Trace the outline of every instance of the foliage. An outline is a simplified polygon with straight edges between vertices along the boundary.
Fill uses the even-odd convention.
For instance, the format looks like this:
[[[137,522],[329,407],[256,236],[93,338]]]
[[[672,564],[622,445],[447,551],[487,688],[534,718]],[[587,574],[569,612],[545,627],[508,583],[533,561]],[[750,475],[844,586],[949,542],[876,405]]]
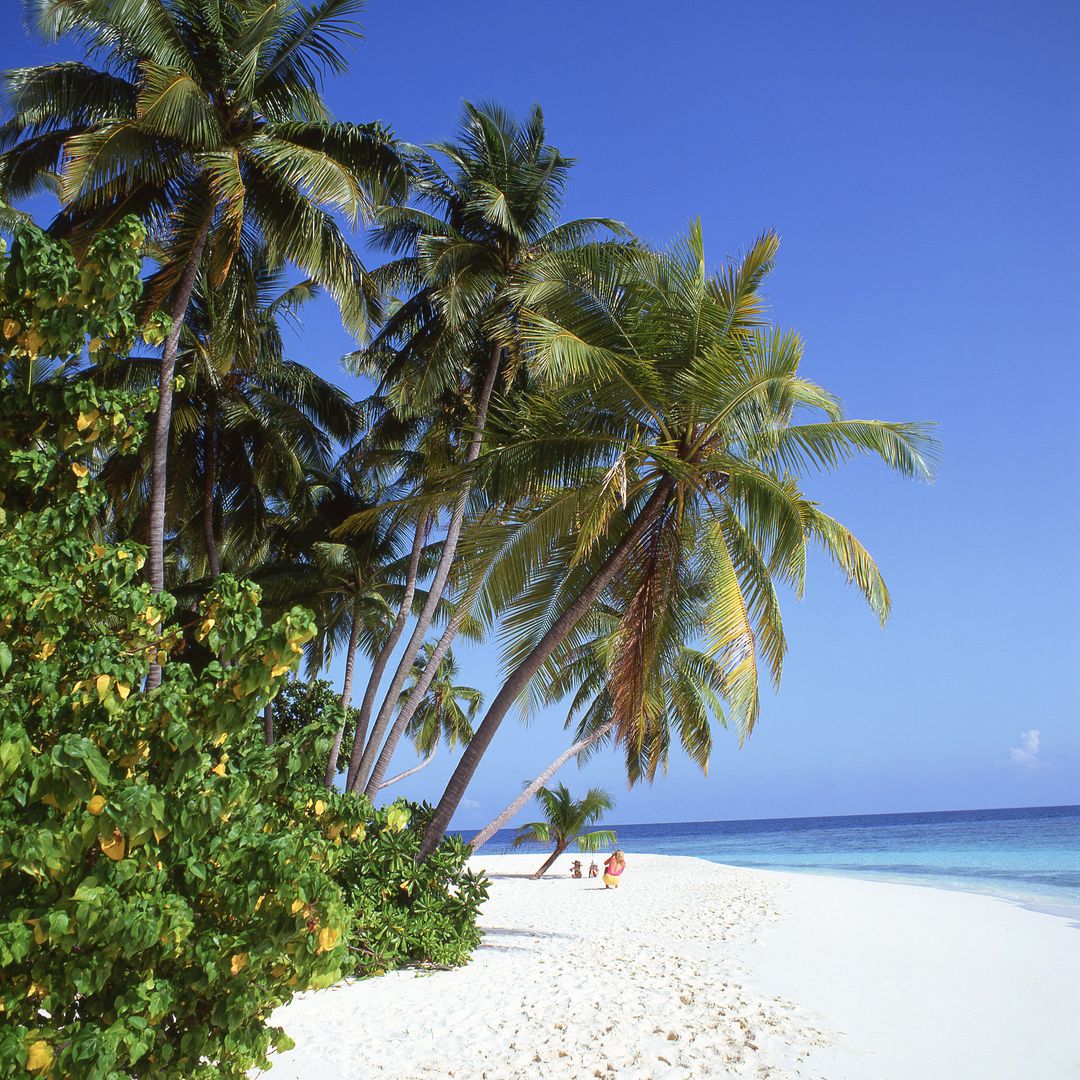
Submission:
[[[195,673],[183,660],[180,630],[158,631],[173,602],[139,581],[143,548],[94,540],[102,497],[91,471],[98,453],[136,447],[150,405],[84,381],[21,379],[29,351],[25,343],[4,354],[0,395],[0,489],[5,493],[0,551],[0,1004],[0,1073],[87,1077],[239,1077],[288,1040],[264,1018],[298,989],[336,980],[346,957],[347,908],[330,874],[342,853],[341,832],[363,831],[362,804],[297,783],[324,732],[316,728],[268,749],[255,722],[315,632],[310,616],[297,608],[270,627],[261,623],[258,589],[224,577],[202,606],[198,634],[218,658]],[[40,335],[61,361],[77,354],[88,333],[113,326],[102,346],[126,344],[134,300],[131,259],[104,258],[95,284],[104,311],[72,304],[71,252],[34,232],[22,235],[4,274],[3,318],[12,318],[32,300]],[[151,694],[139,689],[153,659],[165,665],[165,682]],[[114,231],[101,238],[99,252],[120,241]]]
[[[288,680],[273,700],[273,716],[275,741],[295,736],[313,724],[329,725],[335,731],[342,721],[342,705],[340,695],[326,679],[313,679],[306,683],[296,680]],[[320,785],[323,781],[324,767],[323,760],[313,757],[303,774],[311,784]],[[350,738],[355,725],[358,710],[351,706],[347,711],[345,729],[346,737]],[[339,771],[345,770],[343,761]]]
[[[320,93],[324,78],[346,68],[342,48],[358,37],[360,0],[268,5],[260,0],[161,0],[152,4],[105,0],[25,0],[28,22],[47,43],[63,38],[98,63],[62,62],[7,71],[3,80],[11,114],[0,130],[0,189],[9,201],[51,186],[64,205],[55,227],[80,239],[131,211],[149,223],[160,263],[147,288],[156,305],[172,292],[207,226],[211,232],[207,253],[214,287],[222,285],[239,253],[262,241],[274,260],[288,259],[327,288],[353,330],[362,327],[372,292],[334,214],[356,221],[376,202],[402,195],[404,178],[392,139],[382,126],[333,121]]]
[[[422,962],[446,967],[464,964],[481,939],[476,916],[488,893],[489,881],[464,866],[472,850],[457,836],[447,837],[424,863],[415,862],[422,837],[431,817],[431,807],[399,801],[373,812],[372,823],[363,839],[348,843],[334,874],[352,911],[350,938],[351,965],[356,974],[376,974],[407,963]]]

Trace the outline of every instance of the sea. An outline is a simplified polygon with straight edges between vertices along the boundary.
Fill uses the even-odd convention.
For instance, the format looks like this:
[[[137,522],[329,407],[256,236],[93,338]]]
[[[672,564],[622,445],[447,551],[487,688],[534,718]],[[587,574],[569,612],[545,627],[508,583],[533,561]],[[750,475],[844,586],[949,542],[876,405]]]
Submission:
[[[692,856],[735,866],[854,877],[984,893],[1080,921],[1080,805],[869,815],[600,826],[616,831],[619,846],[628,852]],[[498,832],[487,845],[491,851],[511,851],[512,828]],[[544,850],[534,844],[516,850]]]

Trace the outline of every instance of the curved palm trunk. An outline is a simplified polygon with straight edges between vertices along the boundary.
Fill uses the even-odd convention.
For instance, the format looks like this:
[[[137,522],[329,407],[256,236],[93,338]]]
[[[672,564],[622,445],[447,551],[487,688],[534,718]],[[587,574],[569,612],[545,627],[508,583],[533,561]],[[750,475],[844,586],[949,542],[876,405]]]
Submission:
[[[567,849],[567,843],[556,847],[553,853],[532,876],[534,880],[541,878],[554,863],[559,856]]]
[[[173,395],[173,381],[179,337],[194,288],[211,225],[208,218],[196,238],[177,288],[171,313],[172,325],[164,343],[159,378],[159,400],[153,437],[146,576],[153,592],[161,592],[164,586],[164,537],[168,448],[171,426]],[[161,683],[161,667],[155,663],[150,666],[145,686],[148,691]]]
[[[437,743],[425,758],[418,764],[391,777],[380,785],[380,791],[417,773],[428,766],[435,758],[437,753],[438,745]]]
[[[493,836],[510,822],[513,818],[534,796],[541,788],[546,786],[553,776],[573,757],[587,749],[606,735],[615,725],[615,720],[611,720],[596,731],[576,742],[559,756],[541,773],[523,789],[520,795],[470,841],[470,845],[474,853]]]
[[[466,480],[454,506],[439,562],[425,604],[384,699],[368,742],[361,755],[358,748],[351,761],[347,789],[354,792],[364,785],[374,765],[389,721],[416,656],[425,638],[451,570],[471,488],[471,480]],[[495,345],[492,349],[484,381],[478,398],[475,426],[465,458],[465,465],[473,464],[479,456],[490,401],[501,358],[501,346]]]
[[[338,757],[347,719],[347,712],[350,702],[356,655],[360,633],[360,622],[354,611],[347,650],[341,701],[344,714],[341,724],[333,742],[324,776],[324,786],[331,789],[337,774]]]
[[[427,529],[428,517],[425,513],[417,523],[406,579],[406,587],[395,622],[386,643],[375,660],[360,707],[350,755],[350,776],[352,772],[352,760],[359,757],[360,749],[364,747],[371,713],[381,680],[393,652],[401,637],[409,616],[415,591],[419,563],[422,552],[424,536]],[[332,754],[335,773],[340,745],[339,741]]]
[[[203,433],[204,469],[202,500],[202,526],[210,576],[215,580],[220,574],[220,563],[214,527],[214,497],[216,485],[217,447],[217,412],[216,397],[212,395],[208,404]]]
[[[673,487],[672,481],[664,481],[653,493],[633,523],[589,583],[565,612],[550,628],[525,659],[514,669],[493,701],[449,781],[426,831],[417,857],[422,862],[434,851],[445,832],[480,762],[506,714],[556,647],[624,567],[632,551],[649,527],[662,513]]]
[[[416,685],[410,692],[393,723],[365,788],[366,797],[373,799],[379,790],[387,785],[382,782],[394,752],[411,719],[422,702],[443,658],[450,647],[464,614],[455,612],[432,653]]]

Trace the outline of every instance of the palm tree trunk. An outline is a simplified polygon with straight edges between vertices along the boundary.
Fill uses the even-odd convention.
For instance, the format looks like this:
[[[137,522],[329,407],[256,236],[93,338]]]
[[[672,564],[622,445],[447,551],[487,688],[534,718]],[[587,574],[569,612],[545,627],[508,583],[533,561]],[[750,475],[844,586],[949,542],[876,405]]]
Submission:
[[[146,576],[153,592],[160,592],[164,587],[164,534],[167,486],[167,462],[173,399],[173,381],[179,338],[198,274],[210,227],[209,217],[197,236],[175,294],[172,312],[172,325],[164,343],[159,378],[159,399],[153,436]],[[155,663],[150,666],[145,686],[148,691],[161,683],[161,667]]]
[[[405,584],[406,586],[395,622],[386,643],[380,652],[373,666],[360,707],[350,755],[350,774],[353,758],[358,759],[366,740],[367,730],[373,706],[383,675],[394,650],[401,637],[411,611],[417,579],[418,569],[429,518],[425,512],[417,523]],[[338,755],[334,752],[334,768],[336,773]]]
[[[265,707],[263,715],[264,723],[264,734],[266,746],[274,746],[274,718],[273,703],[269,701]]]
[[[638,516],[589,583],[565,612],[549,629],[529,654],[512,672],[493,701],[449,781],[425,833],[417,858],[422,862],[434,851],[445,832],[481,760],[506,714],[557,646],[624,567],[630,555],[647,530],[663,511],[674,485],[669,479],[659,485]]]
[[[416,684],[410,692],[393,723],[365,788],[365,793],[372,801],[380,789],[387,785],[382,782],[394,752],[409,722],[422,702],[444,656],[449,649],[464,615],[462,610],[451,618]]]
[[[202,526],[210,576],[215,580],[220,574],[220,565],[214,527],[214,497],[216,485],[217,443],[217,415],[216,396],[211,395],[204,424],[203,436],[204,470],[202,501]]]
[[[573,757],[587,749],[606,735],[615,725],[614,719],[592,733],[576,742],[559,756],[541,773],[523,789],[520,795],[470,841],[470,845],[474,853],[510,821],[533,797],[540,788],[545,787],[554,775]]]
[[[332,790],[337,773],[338,758],[347,718],[347,712],[350,704],[356,653],[359,641],[361,623],[356,612],[353,611],[349,642],[347,649],[344,679],[341,700],[343,711],[342,723],[333,742],[324,776],[324,786]]]
[[[364,784],[373,767],[390,718],[415,658],[424,640],[451,570],[471,488],[471,480],[466,479],[455,503],[439,562],[425,604],[384,699],[366,747],[361,756],[358,749],[351,762],[346,790],[357,791]],[[479,456],[490,401],[501,358],[501,346],[493,345],[485,378],[478,397],[474,431],[465,458],[465,465],[473,464]]]
[[[380,790],[384,789],[417,773],[428,766],[435,759],[437,752],[438,746],[437,742],[427,756],[418,764],[393,776],[380,785]]]
[[[540,879],[554,863],[559,856],[565,851],[568,845],[565,844],[561,846],[557,846],[552,854],[532,876],[534,880]]]

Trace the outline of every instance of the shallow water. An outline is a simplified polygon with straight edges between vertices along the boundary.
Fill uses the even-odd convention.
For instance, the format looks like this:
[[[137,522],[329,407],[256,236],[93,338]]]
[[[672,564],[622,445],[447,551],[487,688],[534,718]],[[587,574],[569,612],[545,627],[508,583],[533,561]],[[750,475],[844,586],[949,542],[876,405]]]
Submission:
[[[1080,918],[1080,806],[1068,806],[765,820],[614,825],[621,846],[629,851],[692,856],[739,866],[835,874],[987,893],[1056,913]],[[514,831],[504,829],[489,842],[492,851],[508,850]]]

